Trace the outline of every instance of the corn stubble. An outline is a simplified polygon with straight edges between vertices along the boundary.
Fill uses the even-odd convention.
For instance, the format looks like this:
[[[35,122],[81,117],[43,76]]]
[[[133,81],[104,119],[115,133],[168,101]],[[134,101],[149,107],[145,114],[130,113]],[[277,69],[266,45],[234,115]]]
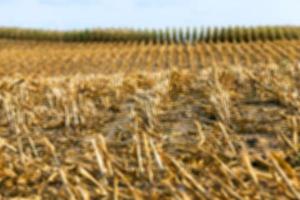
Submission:
[[[300,65],[287,64],[279,67],[274,65],[244,67],[240,66],[219,66],[190,69],[173,68],[150,73],[140,72],[127,74],[122,72],[107,76],[99,74],[56,77],[45,77],[31,78],[25,75],[4,77],[0,80],[0,193],[3,199],[164,199],[300,199],[299,114],[300,103],[299,88]]]
[[[226,67],[234,65],[241,65],[245,67],[250,67],[253,65],[261,65],[262,68],[266,65],[283,66],[288,63],[297,64],[300,59],[300,40],[285,40],[246,42],[234,43],[230,42],[216,43],[202,42],[191,44],[179,44],[175,43],[167,44],[161,44],[141,42],[99,43],[94,42],[88,43],[75,42],[71,43],[47,42],[11,40],[6,40],[0,39],[0,77],[18,74],[28,76],[55,76],[74,75],[78,74],[83,75],[95,74],[99,73],[104,74],[112,74],[122,72],[128,73],[140,71],[157,72],[171,68],[175,66],[179,68],[192,69],[194,70],[199,68],[213,66]]]
[[[237,27],[225,29],[210,28],[206,30],[171,30],[131,32],[118,30],[74,32],[48,32],[29,30],[0,29],[0,36],[0,141],[0,199],[150,199],[300,199],[300,158],[299,149],[300,113],[299,78],[300,73],[299,52],[299,28],[283,28],[261,27],[248,29]]]

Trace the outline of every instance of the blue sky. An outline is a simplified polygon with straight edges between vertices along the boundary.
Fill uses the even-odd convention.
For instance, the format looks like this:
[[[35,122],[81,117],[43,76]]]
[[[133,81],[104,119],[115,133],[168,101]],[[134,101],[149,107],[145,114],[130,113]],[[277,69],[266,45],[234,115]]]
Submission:
[[[300,0],[201,0],[0,0],[0,26],[14,26],[63,30],[88,28],[105,27],[158,28],[167,27],[215,26],[240,25],[287,25],[300,25]]]

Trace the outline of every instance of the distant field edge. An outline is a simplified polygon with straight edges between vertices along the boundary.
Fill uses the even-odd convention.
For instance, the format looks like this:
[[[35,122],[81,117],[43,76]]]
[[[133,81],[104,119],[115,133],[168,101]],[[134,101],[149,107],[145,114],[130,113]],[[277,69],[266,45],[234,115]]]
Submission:
[[[238,26],[232,26],[230,27],[205,27],[183,28],[148,29],[123,29],[119,28],[103,29],[91,29],[68,31],[61,31],[49,30],[6,27],[0,27],[0,39],[25,40],[64,42],[137,42],[165,44],[180,43],[189,43],[206,42],[210,43],[227,42],[237,43],[244,42],[263,41],[286,40],[300,40],[300,26],[254,26],[250,27]]]

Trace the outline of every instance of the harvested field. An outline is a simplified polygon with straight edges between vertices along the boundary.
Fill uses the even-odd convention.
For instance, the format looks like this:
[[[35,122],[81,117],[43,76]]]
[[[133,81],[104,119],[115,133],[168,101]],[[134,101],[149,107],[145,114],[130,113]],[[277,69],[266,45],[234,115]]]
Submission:
[[[192,30],[155,31],[107,30],[60,32],[0,28],[0,199],[16,200],[63,199],[79,200],[102,199],[243,199],[300,199],[300,155],[299,151],[300,117],[300,35],[298,27],[269,27],[247,28],[231,28]]]
[[[17,74],[35,76],[56,76],[73,75],[77,74],[82,75],[95,74],[99,73],[104,74],[112,74],[122,72],[128,73],[140,71],[144,71],[157,72],[175,67],[191,69],[196,69],[216,65],[222,67],[241,65],[245,67],[250,67],[253,65],[259,65],[263,67],[270,64],[285,65],[288,63],[297,64],[300,59],[300,40],[287,40],[247,42],[235,43],[228,42],[220,43],[210,43],[204,42],[193,44],[161,44],[137,42],[109,43],[99,43],[93,42],[87,43],[75,42],[71,43],[26,41],[14,40],[0,40],[0,76],[9,76]]]
[[[150,72],[131,69],[129,74],[121,70],[108,76],[100,73],[57,76],[30,77],[27,70],[20,71],[20,75],[3,76],[0,81],[0,194],[5,199],[300,199],[299,115],[300,103],[300,65],[296,63],[255,65],[248,66],[238,65],[211,65],[194,68],[169,67]],[[30,53],[33,49],[23,53]]]

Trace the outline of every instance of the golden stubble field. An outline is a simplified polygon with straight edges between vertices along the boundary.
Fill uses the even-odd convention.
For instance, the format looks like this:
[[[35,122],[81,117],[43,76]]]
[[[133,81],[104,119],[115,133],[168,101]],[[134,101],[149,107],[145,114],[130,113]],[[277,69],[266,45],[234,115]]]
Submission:
[[[233,43],[228,42],[220,43],[209,43],[203,42],[192,44],[161,44],[137,42],[107,43],[87,42],[83,43],[77,42],[70,43],[58,42],[45,42],[10,40],[0,39],[0,76],[19,74],[27,75],[48,76],[55,76],[81,74],[88,74],[103,73],[107,74],[119,72],[123,72],[127,73],[141,71],[158,71],[168,69],[175,67],[192,69],[196,69],[213,65],[224,66],[240,65],[246,67],[254,65],[259,65],[264,66],[269,64],[284,65],[287,63],[297,64],[300,59],[300,40],[291,40],[265,41]]]
[[[182,199],[300,199],[300,162],[299,145],[300,101],[299,90],[300,86],[299,41],[288,41],[245,43],[234,44],[230,43],[186,45],[114,44],[81,43],[68,44],[62,43],[26,42],[3,40],[1,45],[0,56],[1,77],[0,82],[0,193],[3,199]]]

